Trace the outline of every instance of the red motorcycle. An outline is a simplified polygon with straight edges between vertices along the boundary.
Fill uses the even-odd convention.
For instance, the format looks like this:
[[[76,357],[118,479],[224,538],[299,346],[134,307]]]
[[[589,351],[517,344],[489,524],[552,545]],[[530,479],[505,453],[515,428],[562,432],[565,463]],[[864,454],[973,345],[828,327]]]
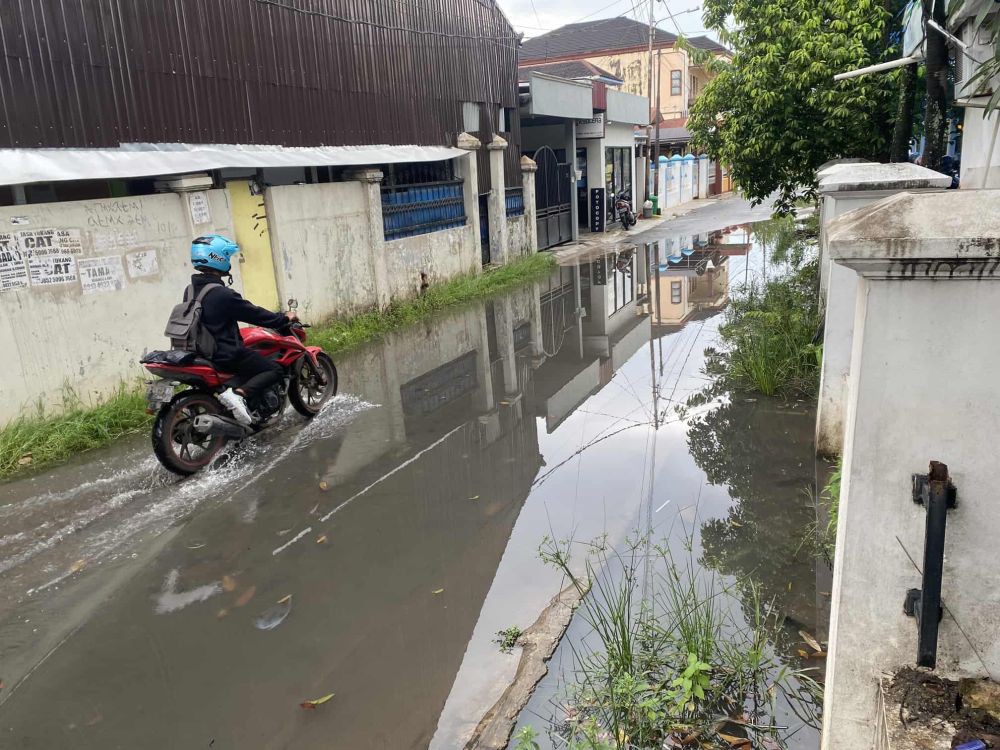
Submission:
[[[247,403],[255,421],[249,426],[240,425],[216,398],[232,375],[216,370],[211,362],[191,352],[178,350],[149,352],[141,361],[148,371],[161,380],[149,382],[147,394],[148,412],[156,415],[152,433],[153,450],[164,468],[178,474],[190,475],[208,465],[229,441],[241,440],[273,424],[290,401],[294,409],[307,418],[315,416],[329,399],[336,395],[338,383],[337,372],[332,359],[319,347],[305,345],[307,325],[295,321],[282,333],[258,327],[241,328],[244,345],[281,364],[285,375],[277,385]]]

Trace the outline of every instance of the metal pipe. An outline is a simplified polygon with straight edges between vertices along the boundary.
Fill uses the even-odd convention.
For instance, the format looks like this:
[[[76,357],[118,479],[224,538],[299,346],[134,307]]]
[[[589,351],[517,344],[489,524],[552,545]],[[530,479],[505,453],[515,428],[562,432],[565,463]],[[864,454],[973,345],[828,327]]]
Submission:
[[[871,73],[881,72],[905,66],[923,60],[919,57],[912,56],[901,58],[897,60],[890,61],[834,75],[834,81],[845,80],[851,78],[857,77]]]

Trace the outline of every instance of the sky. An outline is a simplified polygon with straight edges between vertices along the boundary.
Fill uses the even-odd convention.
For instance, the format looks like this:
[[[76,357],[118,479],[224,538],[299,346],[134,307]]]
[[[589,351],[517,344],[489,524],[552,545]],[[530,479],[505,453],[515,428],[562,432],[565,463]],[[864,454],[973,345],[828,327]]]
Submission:
[[[517,30],[527,37],[537,36],[570,23],[626,15],[646,23],[648,19],[650,0],[498,0],[499,4]],[[653,0],[655,4],[654,12],[660,28],[676,34],[677,29],[668,14],[667,9],[673,14],[683,34],[691,36],[705,33],[701,12],[701,2],[696,0]]]

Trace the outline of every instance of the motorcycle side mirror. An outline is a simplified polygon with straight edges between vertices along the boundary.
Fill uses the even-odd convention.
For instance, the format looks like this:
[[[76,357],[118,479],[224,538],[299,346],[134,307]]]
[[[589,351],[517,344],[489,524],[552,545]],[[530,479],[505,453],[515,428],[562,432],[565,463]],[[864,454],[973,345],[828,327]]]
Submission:
[[[298,307],[298,301],[294,298],[289,298],[287,305],[289,310],[292,311],[296,310]]]

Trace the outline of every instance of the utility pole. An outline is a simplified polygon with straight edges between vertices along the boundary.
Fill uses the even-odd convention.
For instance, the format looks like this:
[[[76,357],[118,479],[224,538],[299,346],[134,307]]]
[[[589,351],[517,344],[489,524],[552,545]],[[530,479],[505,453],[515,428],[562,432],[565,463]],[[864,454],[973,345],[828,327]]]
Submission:
[[[652,190],[653,194],[658,196],[659,178],[660,134],[661,106],[660,98],[662,87],[661,77],[662,73],[661,56],[661,49],[657,49],[656,62],[656,101],[655,105],[656,113],[655,136],[655,148],[653,154],[654,163],[653,170],[653,175],[654,185]]]
[[[648,105],[652,106],[653,98],[652,88],[653,64],[653,49],[655,24],[654,15],[654,0],[649,0],[648,43],[648,66],[647,99]],[[652,152],[651,123],[648,121],[646,129],[647,155],[644,179],[644,200],[648,199],[651,194],[650,185],[650,160]]]

